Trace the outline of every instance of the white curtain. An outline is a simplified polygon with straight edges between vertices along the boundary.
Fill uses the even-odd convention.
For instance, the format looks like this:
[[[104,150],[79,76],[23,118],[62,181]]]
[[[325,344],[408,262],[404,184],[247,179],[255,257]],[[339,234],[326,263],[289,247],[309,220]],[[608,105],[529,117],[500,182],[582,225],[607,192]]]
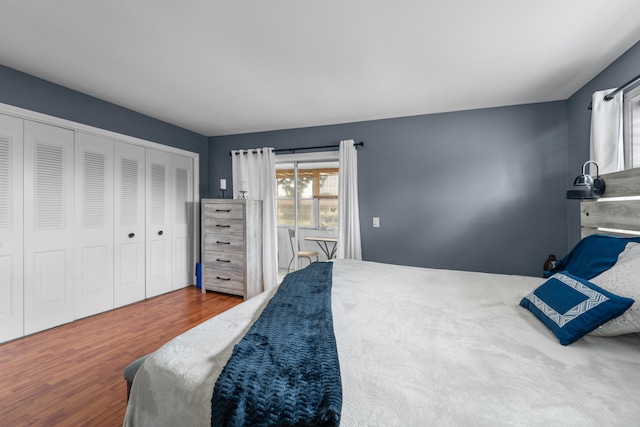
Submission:
[[[623,122],[623,92],[616,94],[610,101],[605,101],[604,97],[615,89],[598,91],[593,94],[592,101],[591,137],[590,150],[590,160],[594,160],[598,165],[600,174],[613,172],[624,170]],[[591,174],[595,174],[595,169],[591,168]]]
[[[234,199],[241,195],[240,190],[245,191],[247,199],[262,200],[263,204],[263,225],[262,229],[263,251],[263,274],[265,290],[273,288],[277,285],[278,262],[277,257],[278,250],[277,241],[276,177],[275,172],[275,155],[272,148],[266,147],[261,149],[245,150],[232,150],[232,172]]]
[[[353,140],[340,141],[339,156],[339,185],[338,208],[338,231],[337,258],[362,260],[359,214],[358,193],[357,170],[357,151]]]

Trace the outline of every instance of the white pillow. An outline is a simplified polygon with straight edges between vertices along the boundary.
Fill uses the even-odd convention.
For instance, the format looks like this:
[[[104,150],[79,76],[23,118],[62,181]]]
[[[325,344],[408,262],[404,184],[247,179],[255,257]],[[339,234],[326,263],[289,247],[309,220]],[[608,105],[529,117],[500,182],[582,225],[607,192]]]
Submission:
[[[640,258],[640,243],[631,242],[626,245],[624,250],[619,254],[618,259],[616,263],[629,261]]]
[[[593,283],[600,287],[617,295],[634,299],[635,303],[626,311],[620,316],[605,323],[590,333],[589,335],[602,336],[614,336],[633,333],[640,333],[640,244],[631,242],[627,244],[624,251],[620,254],[616,263],[613,267],[590,280]]]

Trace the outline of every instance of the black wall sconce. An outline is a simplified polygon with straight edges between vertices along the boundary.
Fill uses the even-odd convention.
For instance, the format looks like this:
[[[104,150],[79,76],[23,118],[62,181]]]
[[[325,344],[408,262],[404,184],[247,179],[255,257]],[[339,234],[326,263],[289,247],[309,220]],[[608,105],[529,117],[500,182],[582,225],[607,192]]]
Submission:
[[[568,199],[598,199],[605,192],[606,186],[605,181],[599,175],[599,165],[594,161],[586,161],[582,168],[582,174],[575,178],[572,188],[568,189],[565,197]],[[596,176],[594,179],[586,173],[586,168],[589,163],[596,165]]]

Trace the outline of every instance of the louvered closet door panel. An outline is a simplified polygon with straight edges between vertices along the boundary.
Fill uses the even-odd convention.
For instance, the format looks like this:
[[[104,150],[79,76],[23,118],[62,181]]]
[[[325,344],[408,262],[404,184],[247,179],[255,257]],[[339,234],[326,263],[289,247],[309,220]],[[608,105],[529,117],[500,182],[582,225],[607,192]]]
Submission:
[[[113,204],[113,171],[114,145],[112,140],[102,137],[77,132],[75,143],[75,254],[76,276],[76,318],[82,318],[114,308],[114,251]]]
[[[24,247],[24,263],[25,333],[29,334],[69,322],[74,320],[74,241],[73,237],[74,227],[74,133],[70,130],[28,121],[25,121],[24,136]]]
[[[172,206],[172,231],[173,235],[172,250],[172,289],[178,289],[194,284],[194,260],[192,252],[193,242],[193,159],[178,155],[172,155],[172,185],[173,189]]]
[[[23,120],[5,115],[0,115],[0,342],[6,341],[17,338],[23,335],[23,183]]]
[[[147,166],[146,173],[147,177],[146,208],[146,225],[147,229],[146,240],[146,294],[147,298],[162,294],[172,290],[171,277],[171,241],[172,237],[171,226],[171,154],[147,148],[146,152]]]
[[[115,263],[114,274],[114,296],[115,308],[145,299],[145,148],[117,141],[115,141],[114,226]]]

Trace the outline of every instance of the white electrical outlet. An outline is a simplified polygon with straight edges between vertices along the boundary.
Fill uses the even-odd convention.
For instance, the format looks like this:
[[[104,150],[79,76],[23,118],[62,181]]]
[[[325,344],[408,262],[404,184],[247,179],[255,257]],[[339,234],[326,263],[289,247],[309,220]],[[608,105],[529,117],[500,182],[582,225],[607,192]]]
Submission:
[[[373,217],[373,227],[376,228],[380,227],[380,221],[379,217]]]

